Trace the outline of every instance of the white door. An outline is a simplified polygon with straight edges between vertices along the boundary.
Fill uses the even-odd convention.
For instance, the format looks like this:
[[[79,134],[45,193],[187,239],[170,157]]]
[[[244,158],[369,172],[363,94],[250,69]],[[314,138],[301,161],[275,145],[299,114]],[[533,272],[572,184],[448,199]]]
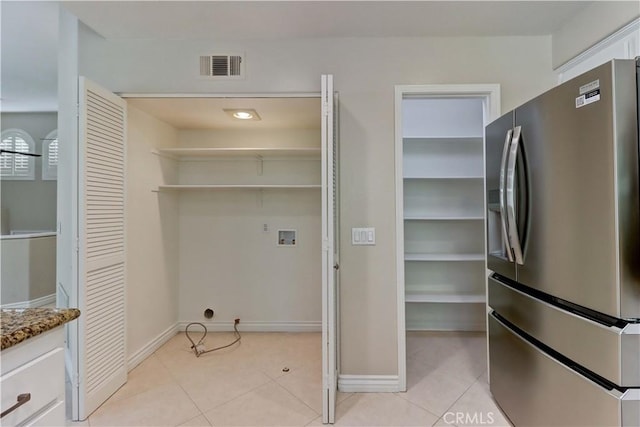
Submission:
[[[333,81],[333,75],[322,75],[321,81],[322,95],[322,228],[323,241],[322,262],[323,287],[322,292],[323,317],[322,321],[323,329],[322,337],[323,357],[323,423],[335,423],[335,407],[337,386],[338,354],[338,340],[337,336],[338,314],[338,242],[338,193],[337,146]]]
[[[126,104],[124,100],[84,78],[79,79],[79,129],[77,177],[78,186],[77,239],[77,275],[76,288],[81,315],[78,320],[77,333],[72,335],[72,345],[77,347],[74,363],[73,406],[73,419],[84,420],[126,381],[125,270],[125,184]]]

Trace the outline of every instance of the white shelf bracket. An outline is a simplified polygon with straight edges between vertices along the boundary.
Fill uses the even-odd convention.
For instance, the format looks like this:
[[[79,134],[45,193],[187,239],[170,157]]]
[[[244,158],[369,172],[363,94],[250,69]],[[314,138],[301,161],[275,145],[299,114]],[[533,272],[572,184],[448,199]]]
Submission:
[[[257,196],[257,202],[258,208],[262,208],[263,206],[263,199],[264,191],[263,189],[259,189]]]
[[[257,156],[257,172],[258,176],[262,176],[263,174],[263,156]]]
[[[150,150],[151,154],[158,156],[158,157],[172,160],[176,161],[180,159],[179,158],[173,155],[164,153],[157,150]]]

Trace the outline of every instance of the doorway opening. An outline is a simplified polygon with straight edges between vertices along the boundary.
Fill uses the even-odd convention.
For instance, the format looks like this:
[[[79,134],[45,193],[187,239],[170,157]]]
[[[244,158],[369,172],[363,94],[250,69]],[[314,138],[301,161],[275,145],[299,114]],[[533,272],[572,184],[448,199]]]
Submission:
[[[484,191],[484,126],[499,115],[499,85],[424,85],[420,86],[396,86],[395,110],[396,114],[396,200],[398,320],[398,360],[400,389],[407,390],[407,353],[407,333],[411,331],[472,331],[486,329],[486,277]]]
[[[322,76],[323,94],[274,96],[156,95],[130,95],[118,96],[81,77],[80,82],[79,147],[78,240],[126,248],[117,253],[125,258],[112,281],[100,281],[105,286],[116,282],[117,287],[93,296],[69,348],[80,355],[72,370],[83,371],[93,384],[91,390],[80,384],[73,392],[73,419],[84,419],[126,380],[126,374],[191,321],[200,321],[212,331],[230,330],[238,318],[242,332],[317,332],[317,346],[322,366],[318,396],[323,416],[331,422],[335,406],[337,367],[337,291],[337,255],[337,154],[334,125],[332,76]],[[84,343],[92,342],[94,330],[85,324],[96,321],[95,314],[112,300],[124,301],[125,293],[128,307],[125,314],[120,303],[114,345],[86,349]],[[99,352],[103,347],[119,353],[117,362],[94,354],[88,364],[81,354],[86,351]],[[114,373],[107,383],[93,367],[100,367],[106,362]],[[87,288],[78,286],[78,306],[85,308]],[[81,245],[77,262],[82,265],[91,254]],[[174,324],[156,336],[155,323]],[[154,304],[154,323],[148,320],[149,311],[139,308]],[[214,314],[211,319],[201,317],[209,308]],[[133,333],[125,329],[125,324],[136,325]],[[281,370],[292,371],[293,362]],[[249,109],[252,115],[235,113]],[[208,103],[216,104],[212,113]]]
[[[174,275],[178,284],[178,326],[181,331],[189,321],[203,322],[210,331],[228,330],[239,317],[241,330],[270,332],[321,331],[321,300],[317,297],[321,287],[321,109],[319,97],[125,97],[128,105],[128,181],[132,184],[145,178],[150,185],[137,196],[129,193],[128,238],[131,252],[148,246],[147,240],[135,233],[156,216],[159,231],[167,234],[160,247],[169,252],[164,257],[177,265]],[[129,279],[135,281],[147,274],[145,267],[130,266]],[[280,230],[296,230],[295,244],[280,236]],[[233,113],[252,110],[258,119],[235,118]],[[210,307],[216,315],[207,320],[201,313]],[[151,172],[156,182],[150,183],[149,175],[138,170]],[[141,207],[141,197],[148,198],[148,203]]]
[[[202,312],[202,305],[205,300],[220,319],[199,319],[212,330],[228,330],[234,319],[240,319],[240,328],[246,331],[277,332],[322,331],[322,381],[319,391],[324,422],[333,422],[337,381],[337,270],[333,269],[337,262],[337,152],[333,110],[327,96],[287,96],[171,98],[126,97],[129,107],[129,144],[134,144],[136,109],[174,127],[178,138],[152,148],[161,182],[153,191],[157,193],[158,204],[165,204],[177,212],[178,268],[178,328],[182,329]],[[332,78],[323,76],[323,93],[333,94]],[[148,221],[144,214],[139,221]]]

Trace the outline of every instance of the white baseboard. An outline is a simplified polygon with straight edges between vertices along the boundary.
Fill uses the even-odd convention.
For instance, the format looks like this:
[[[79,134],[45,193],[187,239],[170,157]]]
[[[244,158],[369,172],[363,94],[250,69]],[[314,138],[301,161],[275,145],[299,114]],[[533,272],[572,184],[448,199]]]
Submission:
[[[168,328],[141,348],[128,358],[127,363],[127,370],[130,371],[138,365],[169,340],[178,333],[178,325],[174,324]]]
[[[56,303],[56,294],[45,295],[46,296],[31,300],[13,303],[6,304],[2,304],[2,308],[10,309],[13,308],[27,308],[40,307]]]
[[[338,375],[338,390],[342,392],[400,392],[400,384],[398,375]]]
[[[238,326],[240,332],[322,332],[322,325],[320,321],[284,321],[280,322],[258,321],[248,321],[246,322],[241,320]],[[209,332],[233,331],[233,321],[197,321],[197,323],[203,323]],[[178,324],[178,331],[184,331],[187,325],[192,322],[186,321],[180,321]]]

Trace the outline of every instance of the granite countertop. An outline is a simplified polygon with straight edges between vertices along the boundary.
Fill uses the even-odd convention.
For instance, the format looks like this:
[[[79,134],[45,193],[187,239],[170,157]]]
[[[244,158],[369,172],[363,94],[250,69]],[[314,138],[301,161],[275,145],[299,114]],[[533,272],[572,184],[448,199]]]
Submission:
[[[80,316],[80,310],[76,309],[36,308],[24,308],[20,309],[2,309],[0,313],[1,347],[2,351],[30,338],[48,331],[75,319]]]

